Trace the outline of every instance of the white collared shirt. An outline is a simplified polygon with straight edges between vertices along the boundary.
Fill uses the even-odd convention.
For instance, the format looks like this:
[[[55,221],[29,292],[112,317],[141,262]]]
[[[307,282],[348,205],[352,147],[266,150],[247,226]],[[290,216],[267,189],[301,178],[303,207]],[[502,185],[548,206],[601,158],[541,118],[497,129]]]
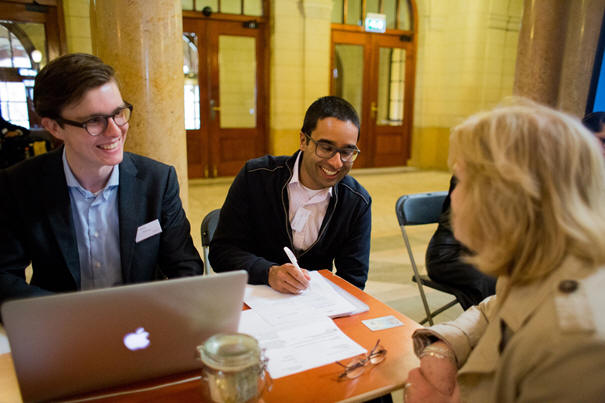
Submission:
[[[288,184],[289,210],[289,220],[293,235],[293,246],[298,250],[307,250],[317,239],[321,225],[325,216],[332,192],[332,187],[317,190],[313,190],[306,187],[300,182],[299,175],[299,168],[301,157],[300,152],[295,162],[293,175],[291,180]]]
[[[71,201],[71,209],[76,235],[80,266],[80,285],[82,290],[115,286],[123,283],[120,254],[119,213],[117,200],[119,181],[119,166],[115,165],[105,187],[95,194],[83,188],[69,167],[63,150],[63,166]]]

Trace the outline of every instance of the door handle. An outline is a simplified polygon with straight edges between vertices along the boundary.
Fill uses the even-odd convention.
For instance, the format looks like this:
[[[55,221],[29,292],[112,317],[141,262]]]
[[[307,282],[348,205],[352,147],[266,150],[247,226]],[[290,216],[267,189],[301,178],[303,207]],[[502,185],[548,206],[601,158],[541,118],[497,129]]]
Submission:
[[[376,119],[376,113],[378,110],[378,109],[375,102],[372,101],[370,107],[371,117],[372,119]]]
[[[217,102],[213,99],[210,99],[209,103],[210,105],[210,117],[213,121],[216,117],[216,112],[219,112],[220,110],[220,106],[215,105],[216,103]]]

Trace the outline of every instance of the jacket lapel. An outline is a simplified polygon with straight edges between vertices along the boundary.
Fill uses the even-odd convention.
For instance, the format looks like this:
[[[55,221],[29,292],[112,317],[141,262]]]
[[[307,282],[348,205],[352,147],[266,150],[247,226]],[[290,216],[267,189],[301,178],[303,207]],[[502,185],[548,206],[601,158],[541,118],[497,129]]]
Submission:
[[[41,187],[44,189],[42,197],[46,199],[45,205],[47,210],[47,215],[49,222],[67,266],[74,279],[77,288],[79,289],[80,285],[80,273],[78,249],[73,220],[70,207],[71,203],[62,162],[63,147],[60,147],[49,160],[48,166],[44,167],[42,176],[44,179]]]
[[[129,282],[137,227],[138,220],[137,211],[142,211],[142,209],[137,209],[135,196],[141,192],[139,188],[139,180],[137,177],[137,170],[129,154],[124,153],[124,157],[122,162],[119,166],[119,182],[118,199],[119,217],[120,239],[120,251],[123,279],[125,283]]]
[[[497,320],[490,320],[490,323],[480,341],[474,349],[466,362],[459,372],[460,375],[471,373],[487,373],[495,371],[500,355],[498,348],[501,338],[500,325],[500,321],[496,319]]]

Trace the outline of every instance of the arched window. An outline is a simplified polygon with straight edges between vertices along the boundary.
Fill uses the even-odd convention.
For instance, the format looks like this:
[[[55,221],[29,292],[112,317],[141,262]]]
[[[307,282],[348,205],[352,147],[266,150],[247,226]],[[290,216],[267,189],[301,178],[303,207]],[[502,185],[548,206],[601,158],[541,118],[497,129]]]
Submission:
[[[0,21],[0,107],[2,115],[6,120],[14,124],[28,128],[31,126],[32,106],[34,78],[40,68],[41,62],[45,62],[45,55],[41,50],[37,49],[30,36],[37,37],[44,36],[44,24],[30,23],[17,23],[10,21]]]

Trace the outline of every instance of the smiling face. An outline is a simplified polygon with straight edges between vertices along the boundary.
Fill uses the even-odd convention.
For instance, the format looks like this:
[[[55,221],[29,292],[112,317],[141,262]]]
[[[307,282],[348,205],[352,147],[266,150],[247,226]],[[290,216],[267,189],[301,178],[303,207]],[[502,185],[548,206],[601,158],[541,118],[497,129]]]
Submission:
[[[62,127],[56,121],[49,118],[43,118],[42,123],[47,130],[64,142],[67,161],[74,174],[83,186],[92,181],[107,180],[112,171],[113,167],[121,162],[123,157],[123,148],[128,128],[128,123],[122,126],[117,126],[112,118],[108,119],[108,125],[104,132],[96,136],[91,136],[85,129],[66,124]],[[116,82],[112,80],[100,86],[87,91],[80,100],[63,108],[61,112],[61,117],[68,120],[83,122],[95,116],[114,114],[121,107],[125,105]]]
[[[317,156],[315,152],[316,145],[312,141],[308,141],[304,133],[300,133],[300,149],[303,153],[300,165],[300,180],[302,184],[308,188],[316,190],[330,187],[334,185],[347,175],[352,166],[352,162],[343,163],[338,152],[330,158],[325,159]],[[328,143],[338,148],[355,147],[358,137],[358,129],[351,121],[342,121],[333,117],[330,117],[318,120],[316,127],[311,133],[311,138],[316,141],[320,141]]]

